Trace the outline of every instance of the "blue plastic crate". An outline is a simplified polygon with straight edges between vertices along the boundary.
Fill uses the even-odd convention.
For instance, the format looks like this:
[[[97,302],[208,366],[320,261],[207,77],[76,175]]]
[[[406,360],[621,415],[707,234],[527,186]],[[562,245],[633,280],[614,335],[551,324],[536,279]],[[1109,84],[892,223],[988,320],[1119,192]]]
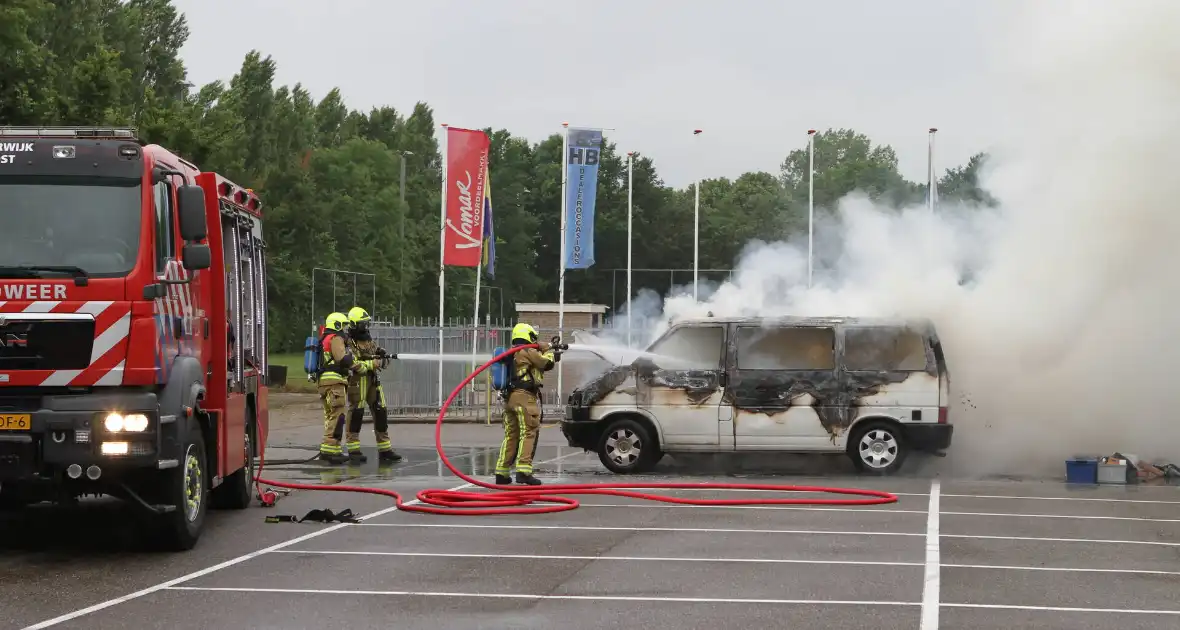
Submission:
[[[1096,484],[1098,481],[1098,458],[1081,457],[1066,460],[1066,483],[1091,484]]]

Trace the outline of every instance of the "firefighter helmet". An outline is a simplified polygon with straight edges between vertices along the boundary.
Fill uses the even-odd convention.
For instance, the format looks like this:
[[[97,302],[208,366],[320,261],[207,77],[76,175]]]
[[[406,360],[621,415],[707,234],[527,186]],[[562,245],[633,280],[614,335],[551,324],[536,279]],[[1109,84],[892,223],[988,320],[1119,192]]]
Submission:
[[[354,326],[362,322],[368,322],[372,320],[366,310],[359,306],[355,306],[349,310],[347,316],[350,323]]]
[[[325,321],[325,329],[331,331],[339,332],[343,331],[348,323],[348,317],[342,313],[335,312],[328,315]]]
[[[536,330],[532,325],[523,322],[517,324],[512,331],[512,341],[519,339],[529,343],[536,343],[538,338],[538,334]]]

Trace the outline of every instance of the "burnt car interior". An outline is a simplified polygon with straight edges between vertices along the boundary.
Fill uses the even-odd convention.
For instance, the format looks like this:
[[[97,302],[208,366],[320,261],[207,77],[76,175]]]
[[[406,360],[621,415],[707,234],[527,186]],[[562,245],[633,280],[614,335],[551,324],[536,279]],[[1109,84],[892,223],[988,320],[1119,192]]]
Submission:
[[[682,370],[697,369],[719,369],[724,355],[724,337],[725,330],[721,325],[683,326],[659,340],[648,350],[651,355],[659,355],[651,358],[662,369]]]
[[[892,327],[850,327],[845,329],[845,368],[852,371],[923,371],[927,369],[927,358],[925,342],[922,336],[911,329]]]
[[[796,328],[766,328],[744,326],[738,327],[736,337],[737,354],[735,367],[740,370],[833,370],[835,366],[835,334],[833,328],[808,327]]]

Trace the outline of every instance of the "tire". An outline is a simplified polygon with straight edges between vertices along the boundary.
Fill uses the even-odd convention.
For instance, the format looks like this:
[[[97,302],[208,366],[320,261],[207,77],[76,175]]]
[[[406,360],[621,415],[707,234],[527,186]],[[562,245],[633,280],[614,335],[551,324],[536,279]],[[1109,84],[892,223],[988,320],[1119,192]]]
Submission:
[[[239,510],[248,508],[255,497],[255,459],[254,454],[255,443],[254,439],[255,433],[252,415],[247,417],[247,424],[244,436],[246,459],[245,466],[227,477],[212,493],[213,507],[220,509],[228,509]]]
[[[16,485],[8,486],[7,485],[0,489],[0,513],[18,512],[23,510],[30,505],[36,502],[29,491],[25,488]]]
[[[612,472],[620,474],[630,474],[650,471],[662,457],[659,447],[649,429],[642,423],[631,418],[621,418],[608,424],[598,439],[597,452],[603,465]]]
[[[203,530],[209,502],[209,478],[208,463],[202,432],[199,424],[193,422],[184,443],[180,465],[175,468],[165,471],[160,488],[161,503],[176,506],[173,511],[158,516],[158,526],[159,542],[162,548],[169,551],[187,551],[195,546]],[[189,509],[189,492],[191,486],[195,501],[194,509]]]
[[[850,437],[847,448],[847,452],[857,470],[863,473],[878,475],[890,475],[899,471],[909,453],[909,446],[900,427],[893,423],[881,421],[870,421],[855,428]]]

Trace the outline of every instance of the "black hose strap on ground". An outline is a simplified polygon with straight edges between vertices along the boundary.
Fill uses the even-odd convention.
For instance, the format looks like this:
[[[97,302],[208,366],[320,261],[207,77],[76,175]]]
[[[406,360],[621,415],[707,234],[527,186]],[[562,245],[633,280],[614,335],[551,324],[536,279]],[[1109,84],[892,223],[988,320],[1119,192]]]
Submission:
[[[290,515],[278,515],[266,517],[266,522],[271,523],[291,522],[300,523],[307,521],[323,523],[337,522],[348,523],[360,523],[359,519],[356,518],[351,509],[345,509],[338,513],[335,513],[330,510],[326,509],[317,509],[309,511],[304,517],[298,519],[294,516]]]

